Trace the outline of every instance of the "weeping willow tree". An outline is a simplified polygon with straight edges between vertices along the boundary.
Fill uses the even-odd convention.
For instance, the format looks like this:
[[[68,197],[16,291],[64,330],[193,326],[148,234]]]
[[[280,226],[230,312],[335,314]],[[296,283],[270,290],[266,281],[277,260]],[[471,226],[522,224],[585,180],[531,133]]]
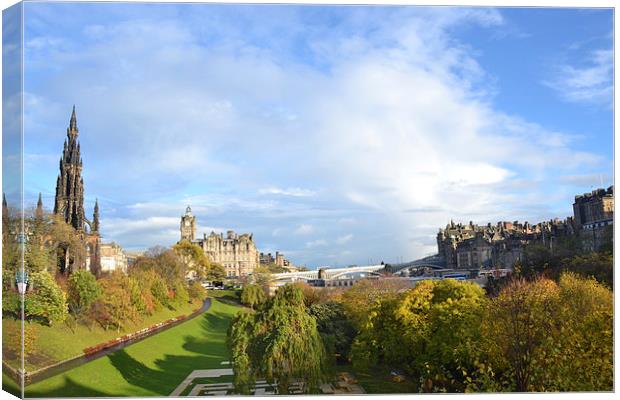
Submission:
[[[249,394],[257,378],[264,378],[271,384],[275,384],[279,394],[288,394],[290,385],[296,381],[301,382],[301,390],[306,393],[316,390],[328,371],[327,356],[317,326],[315,318],[308,314],[305,307],[303,293],[299,288],[287,285],[281,288],[265,307],[258,312],[248,312],[239,314],[230,326],[228,339],[231,349],[234,374],[234,383],[236,391],[242,394]]]

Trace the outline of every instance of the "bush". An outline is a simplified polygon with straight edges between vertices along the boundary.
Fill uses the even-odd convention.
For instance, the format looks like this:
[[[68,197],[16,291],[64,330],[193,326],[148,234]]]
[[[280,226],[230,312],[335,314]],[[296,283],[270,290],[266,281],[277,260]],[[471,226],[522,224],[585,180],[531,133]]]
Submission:
[[[257,285],[251,284],[244,286],[242,291],[240,299],[241,303],[254,309],[258,306],[262,305],[266,300],[266,296],[262,288]]]
[[[68,280],[67,290],[69,306],[74,315],[78,315],[88,310],[94,301],[98,299],[102,292],[101,288],[97,282],[95,276],[90,272],[86,270],[79,270],[72,273]]]
[[[193,281],[189,286],[188,290],[188,294],[191,300],[203,300],[206,298],[207,294],[206,289],[197,281]]]
[[[66,296],[65,294],[56,283],[51,275],[45,271],[31,273],[30,279],[32,290],[28,292],[25,297],[25,313],[27,318],[32,318],[39,319],[50,325],[55,322],[63,322],[68,314]]]
[[[189,295],[184,283],[180,281],[176,281],[178,282],[174,285],[174,303],[178,306],[183,306],[190,302],[189,301]]]

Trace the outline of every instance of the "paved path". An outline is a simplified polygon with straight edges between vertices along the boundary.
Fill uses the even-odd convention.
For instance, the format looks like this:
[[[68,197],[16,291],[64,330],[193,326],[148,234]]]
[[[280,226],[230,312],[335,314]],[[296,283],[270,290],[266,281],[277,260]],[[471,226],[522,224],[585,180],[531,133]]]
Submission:
[[[195,370],[186,377],[181,383],[170,395],[177,397],[185,390],[187,386],[191,384],[195,378],[199,378],[218,377],[222,376],[233,375],[233,370],[229,368],[225,369],[215,369],[199,370]]]

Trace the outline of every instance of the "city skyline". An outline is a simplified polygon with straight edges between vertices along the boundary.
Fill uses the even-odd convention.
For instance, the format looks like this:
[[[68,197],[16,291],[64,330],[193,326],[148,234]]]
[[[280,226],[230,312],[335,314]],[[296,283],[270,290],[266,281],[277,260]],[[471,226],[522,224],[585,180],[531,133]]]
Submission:
[[[612,185],[612,12],[604,10],[535,10],[478,8],[362,7],[345,13],[341,7],[261,6],[259,16],[252,15],[253,6],[177,5],[113,5],[124,10],[122,19],[104,4],[55,4],[27,3],[25,7],[25,164],[25,202],[34,204],[40,190],[46,207],[51,209],[59,155],[72,106],[75,102],[84,162],[85,196],[89,207],[100,199],[102,235],[130,250],[174,243],[179,239],[179,220],[188,204],[198,218],[198,235],[215,231],[252,232],[260,252],[280,251],[297,264],[336,265],[413,259],[436,251],[435,235],[449,220],[482,223],[517,219],[532,222],[571,215],[573,197],[592,188]],[[530,55],[520,72],[505,56],[505,46],[515,49],[515,60]],[[581,23],[579,32],[570,33],[575,20]]]

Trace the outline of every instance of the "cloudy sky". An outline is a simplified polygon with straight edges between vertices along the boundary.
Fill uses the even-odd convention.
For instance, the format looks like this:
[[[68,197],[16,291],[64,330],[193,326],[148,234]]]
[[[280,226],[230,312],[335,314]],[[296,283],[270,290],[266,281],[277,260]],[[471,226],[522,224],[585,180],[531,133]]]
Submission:
[[[434,253],[436,231],[450,220],[481,223],[503,220],[537,221],[571,215],[574,195],[613,183],[612,117],[613,67],[612,10],[218,5],[193,4],[25,3],[25,196],[32,203],[41,191],[46,208],[52,208],[59,159],[72,105],[76,104],[84,169],[87,211],[90,215],[96,197],[100,200],[103,236],[131,250],[176,243],[179,236],[179,219],[189,203],[198,218],[199,234],[229,229],[252,233],[261,252],[280,250],[295,263],[312,266],[408,260]]]

